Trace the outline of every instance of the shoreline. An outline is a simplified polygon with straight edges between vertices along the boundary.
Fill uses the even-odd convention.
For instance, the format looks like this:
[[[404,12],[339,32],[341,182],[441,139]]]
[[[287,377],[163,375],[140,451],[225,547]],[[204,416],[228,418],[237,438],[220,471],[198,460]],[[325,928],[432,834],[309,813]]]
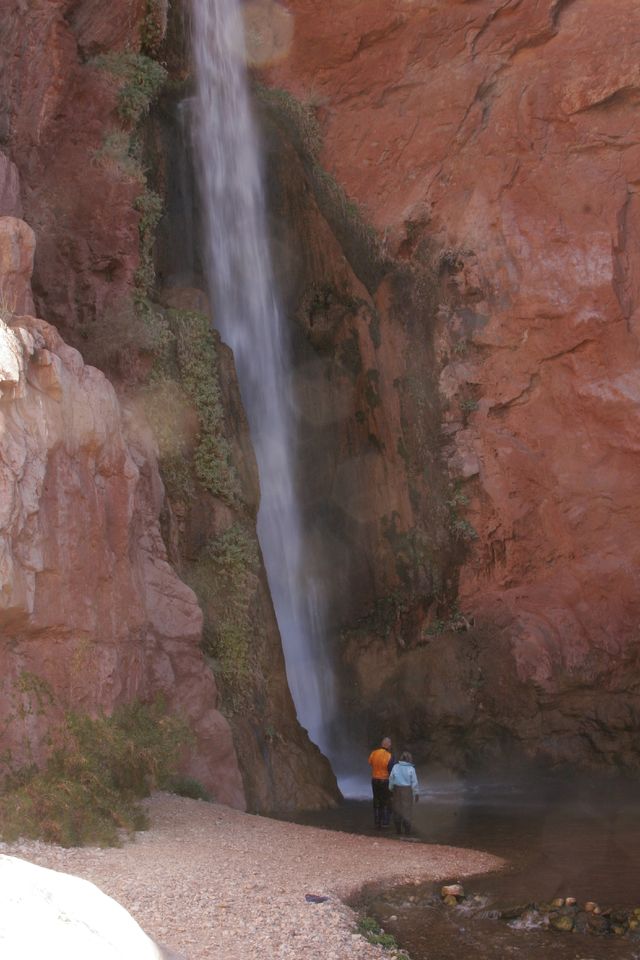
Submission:
[[[506,865],[503,859],[476,850],[423,844],[400,844],[391,839],[342,833],[241,812],[224,806],[157,792],[145,802],[151,821],[150,830],[138,833],[120,848],[61,848],[38,841],[0,842],[0,853],[25,859],[48,868],[75,874],[92,882],[126,908],[149,936],[187,960],[253,960],[257,955],[279,960],[306,960],[320,954],[324,960],[375,960],[390,954],[355,932],[357,913],[348,905],[368,883],[390,886],[403,883],[436,881],[494,871]],[[329,897],[324,903],[307,903],[305,893]]]

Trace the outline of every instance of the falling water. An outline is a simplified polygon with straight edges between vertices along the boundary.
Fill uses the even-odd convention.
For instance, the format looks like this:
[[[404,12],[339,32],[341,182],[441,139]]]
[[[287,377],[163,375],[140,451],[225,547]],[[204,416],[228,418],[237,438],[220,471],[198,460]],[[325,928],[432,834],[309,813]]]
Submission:
[[[267,236],[265,203],[258,142],[251,115],[245,64],[243,27],[238,0],[193,0],[193,44],[198,85],[195,135],[208,244],[209,278],[217,327],[233,351],[259,469],[261,488],[258,533],[282,641],[289,684],[300,721],[323,751],[331,753],[328,737],[333,708],[332,678],[323,644],[324,635],[320,586],[306,575],[302,523],[294,482],[296,430],[288,333],[275,288]]]

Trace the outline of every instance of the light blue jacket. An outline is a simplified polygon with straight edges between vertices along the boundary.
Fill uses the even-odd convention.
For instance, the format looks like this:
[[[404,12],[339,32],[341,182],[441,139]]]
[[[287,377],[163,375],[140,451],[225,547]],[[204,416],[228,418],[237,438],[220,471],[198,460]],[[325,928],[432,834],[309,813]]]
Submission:
[[[408,786],[412,787],[414,796],[418,796],[419,787],[414,765],[406,761],[399,761],[393,765],[389,780],[389,788],[392,792],[395,786],[402,787]]]

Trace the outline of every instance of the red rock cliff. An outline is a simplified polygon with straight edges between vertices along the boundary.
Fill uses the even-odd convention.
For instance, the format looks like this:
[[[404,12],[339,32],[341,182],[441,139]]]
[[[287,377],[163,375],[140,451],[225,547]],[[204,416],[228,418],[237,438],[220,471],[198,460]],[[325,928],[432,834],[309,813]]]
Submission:
[[[293,40],[264,76],[314,107],[324,135],[322,161],[385,236],[391,256],[411,259],[421,236],[439,247],[443,283],[436,346],[449,470],[468,504],[463,518],[478,534],[459,573],[460,606],[486,633],[480,643],[481,673],[462,680],[477,652],[423,652],[423,686],[415,698],[460,701],[458,718],[466,730],[484,723],[487,710],[503,725],[515,727],[530,751],[583,759],[601,751],[609,762],[638,766],[638,617],[640,613],[640,512],[637,485],[640,448],[640,390],[637,377],[640,322],[640,148],[636,119],[640,93],[640,62],[635,52],[640,34],[640,9],[634,0],[500,0],[365,0],[348,3],[288,0]],[[416,681],[396,653],[384,655],[385,669],[414,687]],[[365,687],[378,668],[359,663],[359,676]],[[430,715],[434,724],[459,708],[449,705]]]
[[[4,310],[0,322],[0,484],[3,493],[0,524],[0,671],[2,687],[0,725],[2,749],[10,751],[14,764],[40,759],[51,717],[71,708],[88,712],[163,693],[169,706],[189,720],[196,738],[184,769],[200,780],[220,802],[244,807],[244,792],[228,723],[217,710],[217,688],[199,647],[203,618],[194,593],[179,580],[168,561],[157,521],[164,496],[150,437],[119,404],[111,384],[97,369],[85,366],[79,353],[64,343],[55,329],[43,321]],[[0,217],[0,237],[12,237],[12,249],[21,251],[23,291],[14,283],[15,296],[26,298],[35,237],[22,220]],[[29,694],[29,677],[46,682],[54,702],[40,713]],[[0,285],[8,273],[0,246]]]
[[[36,309],[65,339],[64,347],[53,330],[45,326],[48,352],[74,358],[72,368],[84,369],[70,345],[110,375],[131,411],[152,394],[147,382],[160,328],[173,343],[164,308],[154,299],[153,212],[171,206],[173,183],[162,137],[177,143],[185,133],[170,129],[184,71],[179,2],[173,5],[172,38],[161,52],[168,11],[166,0],[53,0],[9,0],[0,11],[0,140],[13,163],[0,154],[0,215],[23,216],[37,236],[33,281]],[[202,614],[191,591],[170,572],[157,526],[160,510],[173,568],[191,582],[197,578],[207,635],[221,632],[230,585],[208,569],[195,578],[194,571],[215,540],[239,529],[254,542],[259,486],[232,358],[210,335],[197,341],[218,355],[214,404],[225,422],[224,456],[242,488],[232,505],[197,482],[191,460],[201,439],[213,442],[211,422],[202,423],[182,384],[156,381],[155,427],[162,471],[169,434],[172,465],[178,460],[189,496],[177,496],[165,471],[164,500],[151,447],[139,431],[125,442],[104,504],[101,474],[84,464],[84,438],[71,440],[64,467],[58,466],[50,497],[66,504],[48,533],[47,547],[67,564],[51,610],[57,633],[95,645],[96,669],[110,678],[94,696],[79,690],[77,705],[108,707],[126,698],[175,685],[176,705],[192,701],[195,712],[209,705],[196,751],[205,781],[212,782],[211,763],[215,764],[223,796],[241,795],[236,758],[223,723],[220,751],[203,733],[221,723],[210,666],[196,648]],[[334,803],[338,792],[329,765],[298,724],[287,685],[279,635],[260,558],[242,596],[250,676],[235,703],[224,686],[220,662],[215,665],[226,714],[231,715],[247,803],[255,809]],[[1,279],[10,313],[35,313],[22,251],[33,257],[33,233],[24,223],[25,244],[10,249],[0,231]],[[43,642],[30,645],[29,670],[36,673],[40,658],[60,689],[71,657],[56,662],[48,621],[39,627],[41,612],[24,607],[21,637],[37,631]],[[111,429],[122,432],[109,384],[92,369],[80,379],[99,386],[109,424],[99,422],[97,400],[90,399],[95,416],[86,440],[93,454],[92,430],[109,438]],[[153,122],[149,120],[149,81],[166,55],[175,83]],[[143,577],[137,538],[147,538],[149,555],[163,572],[155,593],[150,568]],[[175,292],[163,302],[186,312],[206,309],[206,297],[197,291],[186,301]],[[168,229],[166,262],[182,242],[198,246],[197,237],[179,238]],[[58,464],[59,445],[36,452],[43,460]],[[171,595],[183,620],[180,628],[167,606]],[[82,515],[84,500],[96,505],[97,517]],[[28,297],[23,303],[12,295],[16,282]],[[75,536],[86,521],[92,536]],[[108,641],[102,642],[100,631],[106,616]],[[141,476],[127,475],[132,463]],[[77,399],[73,390],[60,403]],[[87,569],[85,579],[71,574]]]

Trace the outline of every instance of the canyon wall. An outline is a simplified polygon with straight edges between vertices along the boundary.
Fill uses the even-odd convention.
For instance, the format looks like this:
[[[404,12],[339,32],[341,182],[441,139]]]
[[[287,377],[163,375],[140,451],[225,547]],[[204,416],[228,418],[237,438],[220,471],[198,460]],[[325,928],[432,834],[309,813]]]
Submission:
[[[27,352],[19,360],[21,392],[14,441],[26,445],[44,477],[20,523],[33,513],[33,555],[21,568],[19,531],[6,531],[7,589],[21,593],[10,597],[1,653],[7,660],[3,741],[17,761],[28,759],[16,723],[25,675],[47,681],[61,705],[91,710],[165,690],[171,706],[191,716],[198,736],[189,769],[220,800],[260,810],[333,803],[339,795],[329,765],[298,724],[288,689],[279,636],[255,534],[259,486],[232,357],[212,331],[203,276],[186,278],[201,284],[199,291],[170,273],[179,253],[172,238],[156,283],[153,254],[158,220],[170,223],[175,194],[162,138],[169,114],[185,93],[186,68],[179,4],[169,24],[167,2],[119,0],[109,6],[95,0],[38,0],[27,7],[15,0],[0,13],[0,146],[10,160],[0,163],[0,214],[23,217],[29,225],[11,228],[35,249],[32,300],[17,302],[5,258],[2,279],[10,344],[23,328]],[[39,408],[36,368],[47,355],[64,381]],[[47,719],[35,723],[28,745],[41,760]],[[24,480],[9,473],[18,498]],[[156,105],[162,87],[166,102]]]
[[[42,760],[52,725],[67,710],[93,712],[138,699],[147,701],[162,693],[168,708],[186,717],[195,735],[182,769],[196,778],[221,802],[244,808],[245,798],[229,725],[217,709],[217,688],[199,647],[203,616],[193,592],[179,580],[168,561],[158,522],[164,496],[151,438],[132,412],[120,407],[113,387],[99,371],[84,364],[79,353],[64,343],[55,329],[44,321],[4,310],[0,322],[0,451],[2,502],[0,529],[0,669],[2,680],[0,735],[4,754],[12,765]],[[35,245],[34,233],[21,219],[0,216],[0,236],[21,254],[22,280],[27,289]],[[0,252],[0,283],[14,266]],[[14,273],[13,294],[28,299],[28,289],[21,293]]]
[[[440,462],[450,481],[447,495],[432,487],[431,498],[449,511],[450,540],[463,541],[457,577],[458,606],[439,614],[434,600],[425,614],[374,629],[370,621],[379,590],[343,620],[339,655],[357,694],[350,693],[353,709],[366,712],[371,736],[386,724],[430,756],[462,766],[516,756],[637,769],[640,692],[638,646],[640,519],[637,491],[640,402],[637,379],[640,277],[638,176],[640,149],[635,118],[640,97],[640,66],[629,38],[640,36],[638,4],[584,0],[529,2],[406,0],[316,4],[310,0],[287,0],[288,32],[255,32],[252,55],[268,85],[286,90],[313,113],[322,133],[320,161],[381,235],[393,271],[432,265],[438,287],[430,323],[410,332],[408,355],[425,356],[425,338],[434,349],[421,377],[439,384]],[[396,345],[372,365],[379,383],[408,382]],[[399,468],[378,512],[388,514],[415,485]],[[363,475],[357,485],[361,500],[371,503],[380,497],[380,483]],[[397,339],[399,327],[381,313],[380,341]],[[397,443],[419,458],[415,443],[396,424]],[[409,536],[410,511],[399,509],[398,532]],[[369,563],[378,573],[387,562],[380,551]],[[413,512],[418,533],[426,520]]]
[[[633,0],[327,0],[253,0],[245,5],[257,111],[266,145],[274,260],[292,329],[300,432],[298,481],[315,575],[325,586],[331,643],[342,697],[336,740],[351,726],[356,745],[390,731],[425,760],[484,770],[524,759],[637,770],[640,760],[638,463],[639,143],[634,123],[640,92],[640,67],[629,38],[640,35],[640,14]],[[255,532],[259,487],[231,355],[208,328],[194,188],[179,106],[192,90],[182,24],[186,3],[65,0],[12,3],[0,14],[0,149],[0,215],[25,219],[36,235],[32,302],[25,280],[33,251],[33,235],[16,219],[0,233],[12,371],[1,402],[15,405],[59,363],[38,364],[44,350],[100,394],[120,445],[118,454],[98,422],[66,425],[55,449],[32,450],[56,490],[35,514],[56,536],[37,535],[45,555],[62,535],[48,518],[63,501],[73,530],[73,503],[95,504],[92,538],[68,537],[63,575],[73,601],[63,616],[56,591],[50,621],[34,603],[56,563],[31,557],[23,571],[15,543],[8,551],[22,598],[12,600],[6,645],[15,678],[43,663],[50,680],[63,662],[45,642],[101,644],[93,611],[98,586],[81,587],[77,569],[107,570],[135,600],[118,624],[101,605],[109,630],[99,694],[77,691],[89,708],[172,685],[153,665],[166,655],[176,676],[182,661],[202,686],[212,718],[220,705],[231,724],[248,804],[255,809],[329,803],[337,796],[329,769],[296,722]],[[167,584],[158,598],[145,578],[144,536]],[[166,595],[175,595],[182,628],[156,623]],[[73,347],[114,381],[119,407],[106,380],[82,364]],[[115,457],[120,465],[105,488],[98,465]],[[58,386],[38,386],[51,410]],[[206,660],[196,649],[201,609]],[[168,84],[155,69],[160,60],[169,68]],[[156,449],[165,488],[155,473]]]

